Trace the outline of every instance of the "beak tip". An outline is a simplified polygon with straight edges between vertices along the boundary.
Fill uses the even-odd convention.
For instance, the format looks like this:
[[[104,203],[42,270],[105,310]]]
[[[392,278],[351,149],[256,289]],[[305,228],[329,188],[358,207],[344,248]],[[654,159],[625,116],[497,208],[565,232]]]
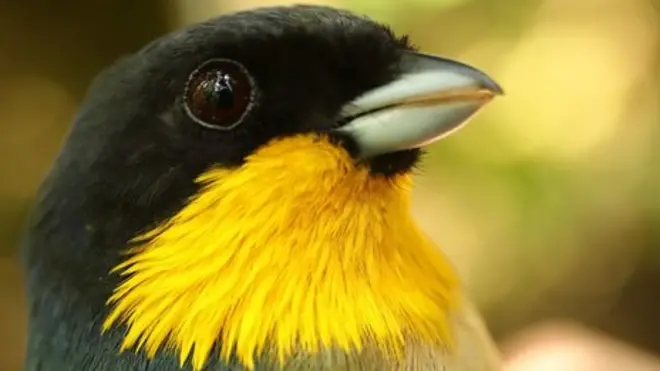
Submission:
[[[484,75],[484,77],[481,82],[481,88],[485,89],[493,93],[493,96],[501,96],[505,95],[505,92],[501,85],[489,77]]]

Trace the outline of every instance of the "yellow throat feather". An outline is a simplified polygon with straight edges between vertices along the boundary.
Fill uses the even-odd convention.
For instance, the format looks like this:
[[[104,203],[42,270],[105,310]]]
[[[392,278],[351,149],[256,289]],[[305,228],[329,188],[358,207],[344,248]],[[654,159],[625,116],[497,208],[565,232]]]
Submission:
[[[391,178],[370,175],[368,169],[356,165],[347,153],[321,136],[302,135],[276,140],[254,152],[241,167],[235,169],[213,168],[198,178],[204,188],[174,217],[136,239],[138,244],[126,261],[115,268],[124,279],[108,302],[112,307],[103,330],[124,322],[128,328],[121,348],[141,348],[152,358],[161,346],[177,349],[182,365],[190,355],[193,369],[201,370],[215,342],[219,342],[221,356],[226,360],[234,353],[249,370],[254,367],[254,357],[265,351],[271,351],[282,362],[297,351],[314,353],[324,348],[336,347],[347,352],[358,351],[368,344],[375,345],[386,354],[400,356],[405,339],[450,347],[452,339],[448,315],[459,303],[459,285],[454,270],[442,254],[418,228],[410,215],[411,176],[402,175]]]

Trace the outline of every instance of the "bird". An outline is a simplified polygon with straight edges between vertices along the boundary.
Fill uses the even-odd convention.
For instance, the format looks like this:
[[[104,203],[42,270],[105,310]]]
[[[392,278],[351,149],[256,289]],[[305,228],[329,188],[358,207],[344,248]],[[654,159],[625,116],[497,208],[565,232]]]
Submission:
[[[280,5],[225,13],[175,30],[118,59],[93,79],[54,162],[39,187],[22,240],[22,258],[26,281],[28,316],[26,371],[297,371],[314,370],[493,371],[502,369],[498,348],[451,261],[417,224],[410,212],[413,180],[428,145],[456,131],[504,90],[487,73],[459,61],[426,53],[387,25],[348,10],[318,5]]]

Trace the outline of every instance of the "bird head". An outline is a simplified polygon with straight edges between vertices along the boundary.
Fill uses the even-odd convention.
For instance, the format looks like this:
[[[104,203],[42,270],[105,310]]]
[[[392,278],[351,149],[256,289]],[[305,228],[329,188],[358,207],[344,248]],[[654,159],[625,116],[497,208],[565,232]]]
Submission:
[[[409,214],[410,174],[419,161],[422,147],[456,130],[502,90],[483,72],[458,62],[418,52],[408,41],[377,22],[338,10],[313,5],[262,9],[222,16],[167,35],[119,61],[95,80],[41,193],[27,250],[35,288],[57,275],[57,284],[82,302],[106,333],[121,327],[121,347],[155,357],[165,349],[175,350],[182,364],[189,361],[200,370],[216,347],[224,360],[235,356],[248,367],[254,367],[253,358],[265,353],[283,362],[297,352],[315,352],[322,348],[359,349],[371,343],[393,354],[410,338],[447,344],[452,341],[446,318],[459,300],[459,284],[449,263],[417,227]]]

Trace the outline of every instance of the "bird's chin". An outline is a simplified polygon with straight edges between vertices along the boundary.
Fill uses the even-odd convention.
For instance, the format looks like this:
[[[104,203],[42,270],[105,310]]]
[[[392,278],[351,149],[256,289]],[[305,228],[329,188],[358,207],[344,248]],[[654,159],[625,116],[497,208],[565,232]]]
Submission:
[[[391,177],[409,173],[415,169],[421,158],[423,150],[416,148],[383,154],[367,160],[370,171],[373,175]]]
[[[351,157],[357,166],[366,166],[372,176],[383,176],[389,178],[410,173],[416,168],[419,163],[424,152],[422,148],[414,148],[381,154],[367,159],[360,158],[359,154],[358,145],[353,138],[341,132],[333,131],[335,132],[324,133],[329,141],[336,146],[343,148]]]

